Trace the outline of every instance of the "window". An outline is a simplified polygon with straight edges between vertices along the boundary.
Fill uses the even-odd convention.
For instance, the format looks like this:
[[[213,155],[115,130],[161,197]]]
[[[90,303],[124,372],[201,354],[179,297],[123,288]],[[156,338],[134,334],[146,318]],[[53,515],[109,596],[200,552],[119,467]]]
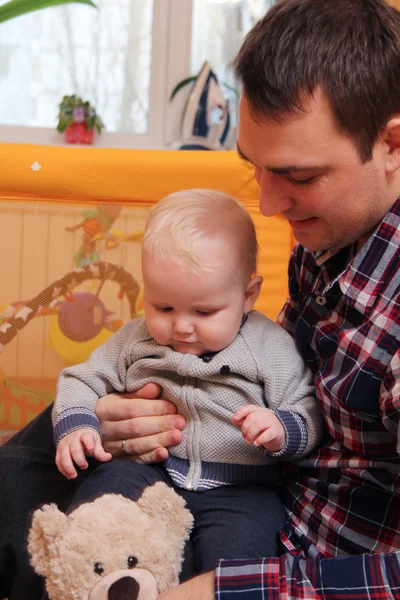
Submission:
[[[45,127],[54,127],[58,111],[57,107],[63,95],[76,93],[93,103],[107,125],[107,130],[145,134],[148,128],[153,10],[153,0],[98,0],[98,11],[79,4],[42,10],[5,23],[0,28],[1,68],[2,88],[8,92],[0,95],[0,113],[2,122],[13,125],[27,125]]]
[[[204,61],[208,60],[218,76],[225,77],[227,68],[235,57],[242,41],[246,34],[265,13],[269,7],[273,4],[273,0],[193,0],[192,36],[191,41],[191,64],[192,72],[198,72]]]
[[[207,58],[221,80],[233,84],[232,75],[226,68],[235,55],[245,34],[271,4],[272,0],[95,0],[99,9],[77,4],[44,9],[1,24],[0,29],[0,141],[48,143],[62,143],[62,137],[55,131],[59,103],[64,95],[76,93],[93,104],[107,127],[97,144],[102,146],[166,147],[179,137],[180,118],[189,89],[183,90],[171,105],[168,100],[171,91],[178,81],[198,71]]]

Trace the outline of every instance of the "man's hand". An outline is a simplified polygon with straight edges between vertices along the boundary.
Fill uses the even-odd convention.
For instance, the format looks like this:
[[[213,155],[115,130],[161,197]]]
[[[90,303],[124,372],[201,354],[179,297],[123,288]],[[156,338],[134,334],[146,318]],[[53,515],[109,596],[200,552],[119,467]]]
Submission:
[[[99,400],[96,407],[96,415],[99,420],[103,436],[103,447],[116,458],[123,458],[132,457],[131,459],[144,463],[160,462],[168,457],[168,447],[178,444],[182,439],[181,431],[186,425],[185,419],[181,416],[176,414],[175,404],[158,398],[162,389],[157,384],[149,384],[137,392],[128,394],[111,394]],[[122,446],[122,441],[125,441],[124,452]]]
[[[172,588],[158,595],[158,600],[188,600],[190,597],[190,600],[214,600],[215,596],[214,587],[214,571],[208,572],[198,576],[174,588]]]
[[[270,452],[278,452],[284,448],[286,443],[286,436],[284,428],[281,422],[271,410],[267,408],[249,404],[240,408],[233,416],[231,420],[234,425],[241,427],[242,431],[242,436],[247,443],[265,447]]]
[[[102,445],[100,436],[98,432],[91,428],[83,428],[72,432],[63,437],[57,446],[56,455],[56,464],[60,472],[68,479],[73,479],[77,477],[77,472],[74,463],[84,470],[89,466],[85,456],[91,456],[99,461],[106,462],[112,459],[112,455],[104,450]]]

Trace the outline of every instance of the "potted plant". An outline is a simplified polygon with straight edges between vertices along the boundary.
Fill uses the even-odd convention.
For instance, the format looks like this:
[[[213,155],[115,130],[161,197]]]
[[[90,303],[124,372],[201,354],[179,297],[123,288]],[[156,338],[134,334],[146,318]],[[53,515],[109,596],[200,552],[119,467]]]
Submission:
[[[87,101],[83,101],[80,96],[74,95],[69,96],[65,95],[59,106],[59,110],[57,130],[61,133],[65,133],[65,138],[68,143],[79,143],[90,144],[93,142],[95,129],[100,135],[104,127],[104,124],[96,112],[95,108]]]
[[[20,16],[29,12],[38,10],[52,6],[55,6],[72,3],[72,2],[84,4],[96,7],[92,0],[19,0],[11,0],[0,7],[0,23],[14,18]]]

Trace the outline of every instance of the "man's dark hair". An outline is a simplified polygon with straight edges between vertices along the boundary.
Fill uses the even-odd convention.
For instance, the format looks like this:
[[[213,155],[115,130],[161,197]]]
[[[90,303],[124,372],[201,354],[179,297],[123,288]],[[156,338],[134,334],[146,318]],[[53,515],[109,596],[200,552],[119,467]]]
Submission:
[[[382,0],[279,0],[247,35],[235,61],[235,70],[254,116],[259,119],[272,118],[281,121],[289,114],[303,111],[302,101],[319,87],[325,92],[330,102],[338,124],[354,141],[362,161],[366,162],[372,158],[372,148],[390,118],[400,113],[400,14]]]

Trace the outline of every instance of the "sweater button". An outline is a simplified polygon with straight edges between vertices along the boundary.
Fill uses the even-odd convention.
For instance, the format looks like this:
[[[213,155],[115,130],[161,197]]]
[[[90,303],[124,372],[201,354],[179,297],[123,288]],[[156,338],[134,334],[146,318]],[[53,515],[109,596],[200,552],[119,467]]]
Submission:
[[[316,301],[318,305],[323,306],[325,305],[327,301],[325,297],[320,295],[316,297]]]
[[[212,360],[213,356],[214,355],[209,354],[205,354],[201,356],[201,357],[203,361],[203,362],[208,363]]]

